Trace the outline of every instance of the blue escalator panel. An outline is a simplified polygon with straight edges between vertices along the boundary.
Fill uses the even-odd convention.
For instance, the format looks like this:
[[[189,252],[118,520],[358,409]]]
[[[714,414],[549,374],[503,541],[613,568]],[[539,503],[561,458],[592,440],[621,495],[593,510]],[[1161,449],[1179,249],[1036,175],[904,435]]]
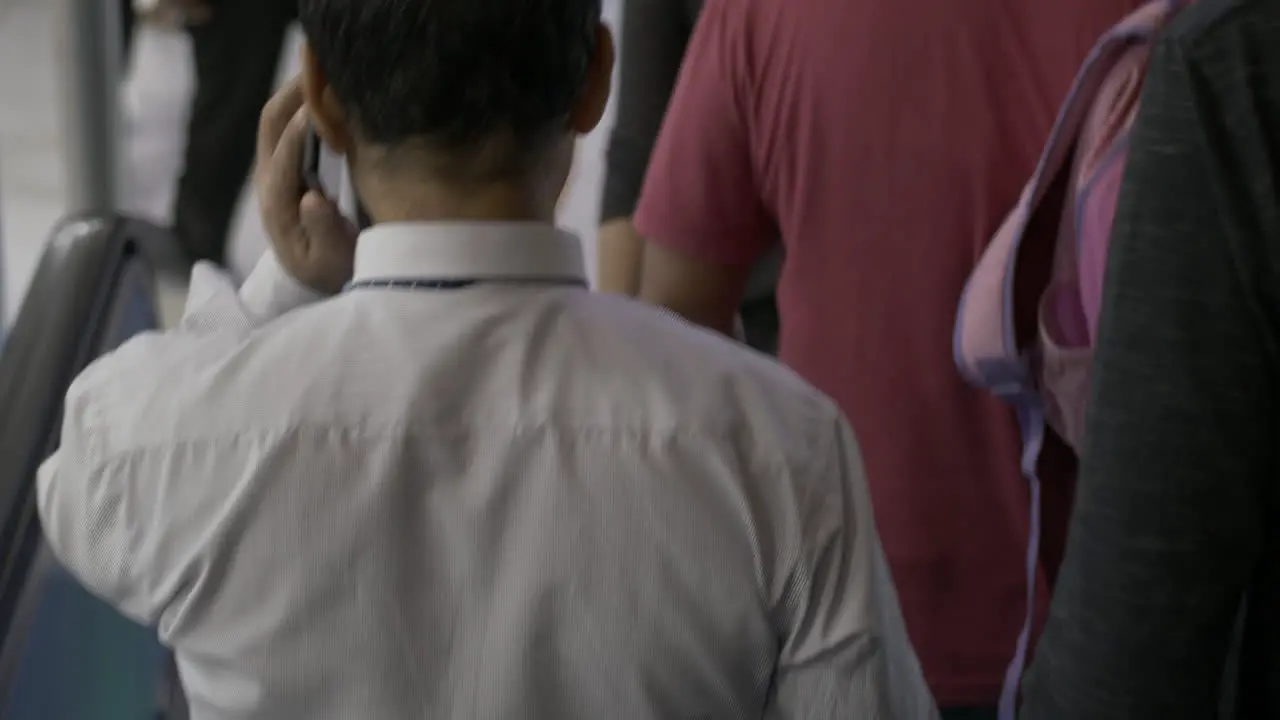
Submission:
[[[24,620],[18,659],[7,699],[0,694],[0,720],[152,720],[164,714],[159,691],[167,657],[153,630],[137,625],[88,592],[59,565],[47,547],[40,546],[23,589],[18,613]],[[103,325],[95,355],[110,351],[130,337],[158,327],[152,275],[149,267],[133,258],[125,262],[115,293],[102,318]]]
[[[120,616],[116,611],[82,589],[78,583],[46,556],[36,566],[39,601],[10,699],[0,716],[6,720],[150,720],[158,714],[157,687],[166,656],[151,630],[135,624]]]

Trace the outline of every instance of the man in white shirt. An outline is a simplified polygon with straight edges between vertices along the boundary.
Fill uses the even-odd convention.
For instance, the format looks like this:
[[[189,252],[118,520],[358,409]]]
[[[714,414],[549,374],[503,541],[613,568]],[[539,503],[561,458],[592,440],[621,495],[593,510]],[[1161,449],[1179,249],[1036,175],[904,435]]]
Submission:
[[[554,206],[571,161],[574,138],[597,125],[608,94],[614,52],[596,0],[306,0],[300,10],[309,40],[302,83],[284,90],[263,112],[257,185],[273,247],[238,293],[216,269],[197,267],[186,317],[177,331],[140,337],[90,367],[69,390],[61,449],[40,471],[40,509],[53,551],[84,584],[140,622],[153,623],[176,653],[194,719],[445,718],[580,720],[707,718],[934,718],[935,711],[907,638],[877,536],[856,443],[835,406],[791,373],[730,342],[634,301],[586,292],[579,242],[553,227]],[[377,225],[356,239],[331,202],[299,187],[297,172],[308,117],[331,147],[347,154],[356,186]]]

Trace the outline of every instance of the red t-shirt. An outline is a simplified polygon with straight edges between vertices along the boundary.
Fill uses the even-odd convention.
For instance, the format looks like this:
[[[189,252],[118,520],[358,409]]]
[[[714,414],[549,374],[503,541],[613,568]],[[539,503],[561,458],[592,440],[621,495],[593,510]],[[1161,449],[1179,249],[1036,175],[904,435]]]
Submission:
[[[746,266],[780,236],[788,253],[779,289],[781,359],[838,402],[856,429],[867,469],[880,530],[912,639],[941,706],[994,705],[1026,611],[1024,555],[1029,528],[1029,490],[1017,467],[1021,440],[1010,408],[960,379],[952,359],[952,334],[958,298],[967,275],[1030,174],[1075,72],[1099,35],[1141,2],[1137,0],[935,0],[928,5],[900,0],[709,0],[695,32],[648,174],[635,223],[648,240],[706,262]],[[1046,486],[1046,558],[1061,552],[1070,495],[1062,482]],[[1037,595],[1043,620],[1053,562],[1046,562]]]

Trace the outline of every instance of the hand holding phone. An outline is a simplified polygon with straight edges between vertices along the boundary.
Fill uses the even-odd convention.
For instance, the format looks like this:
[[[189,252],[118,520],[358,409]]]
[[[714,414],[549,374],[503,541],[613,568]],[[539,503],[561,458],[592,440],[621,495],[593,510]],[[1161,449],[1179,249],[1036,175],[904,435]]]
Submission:
[[[344,217],[336,202],[322,193],[304,188],[303,169],[316,163],[305,160],[310,142],[300,84],[295,80],[278,92],[264,108],[259,129],[254,183],[262,220],[276,258],[289,275],[308,287],[325,294],[338,293],[351,277],[358,231],[352,222]]]

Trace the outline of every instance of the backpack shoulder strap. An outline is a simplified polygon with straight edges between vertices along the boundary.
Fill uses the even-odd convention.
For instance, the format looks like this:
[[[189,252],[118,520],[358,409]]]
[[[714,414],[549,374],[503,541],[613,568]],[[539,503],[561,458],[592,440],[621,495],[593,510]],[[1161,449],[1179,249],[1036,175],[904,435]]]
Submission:
[[[1181,0],[1156,0],[1136,10],[1100,38],[1079,71],[1057,117],[1036,168],[1016,204],[990,242],[970,276],[960,300],[953,340],[953,356],[961,373],[973,383],[1002,395],[1009,384],[1020,385],[1030,380],[1020,359],[1025,349],[1017,346],[1014,319],[1014,279],[1023,242],[1045,243],[1050,257],[1058,237],[1051,231],[1027,236],[1030,219],[1041,209],[1049,190],[1069,168],[1082,125],[1099,91],[1118,59],[1132,43],[1150,41],[1173,9],[1182,4]]]
[[[1039,395],[1029,352],[1017,346],[1014,319],[1014,290],[1018,256],[1024,240],[1040,244],[1051,258],[1059,239],[1056,225],[1027,238],[1030,220],[1045,201],[1051,187],[1072,169],[1074,153],[1085,121],[1109,75],[1133,44],[1151,41],[1167,19],[1186,0],[1156,0],[1135,11],[1100,38],[1082,66],[1061,109],[1035,171],[1014,208],[991,241],[966,284],[958,310],[953,341],[953,354],[961,374],[1010,403],[1016,412],[1023,441],[1021,468],[1030,485],[1030,531],[1026,551],[1027,613],[1006,674],[999,704],[999,720],[1014,720],[1021,677],[1029,650],[1033,626],[1040,533],[1040,488],[1037,465],[1045,434],[1044,402]]]

